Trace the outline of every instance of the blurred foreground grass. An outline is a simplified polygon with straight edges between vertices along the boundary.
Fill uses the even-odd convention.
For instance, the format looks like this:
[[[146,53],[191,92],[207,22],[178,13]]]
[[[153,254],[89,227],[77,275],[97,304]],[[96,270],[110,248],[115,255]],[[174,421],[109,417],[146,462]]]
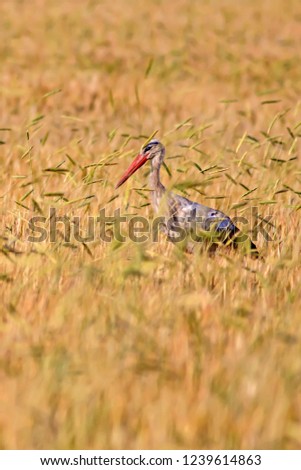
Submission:
[[[299,45],[301,38],[301,10],[298,0],[236,1],[87,1],[1,1],[0,68],[1,253],[0,264],[1,313],[0,318],[0,444],[1,448],[161,448],[301,448],[300,202],[301,188],[299,151],[301,130]],[[159,243],[134,244],[65,242],[59,235],[55,243],[28,244],[28,221],[34,214],[47,217],[51,206],[61,215],[80,216],[84,228],[88,215],[96,216],[103,207],[109,216],[119,207],[123,213],[153,217],[143,170],[117,193],[114,184],[144,140],[155,131],[167,146],[167,168],[162,177],[167,186],[175,185],[192,199],[221,209],[229,214],[248,217],[256,206],[260,218],[271,216],[273,242],[266,243],[259,234],[257,244],[265,259],[257,262],[221,251],[217,257],[183,255],[162,238]],[[200,186],[188,188],[187,181],[200,181]]]

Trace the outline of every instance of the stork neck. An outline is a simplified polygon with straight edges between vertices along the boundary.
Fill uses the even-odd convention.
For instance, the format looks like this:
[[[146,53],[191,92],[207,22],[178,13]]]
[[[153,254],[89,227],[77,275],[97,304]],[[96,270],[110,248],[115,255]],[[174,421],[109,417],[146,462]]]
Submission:
[[[165,191],[165,186],[161,183],[160,178],[160,170],[161,164],[159,165],[153,164],[153,160],[151,163],[151,171],[149,177],[149,184],[150,188],[152,191],[152,197],[153,205],[156,211],[158,211],[160,201]]]
[[[151,170],[149,178],[150,186],[151,189],[156,191],[159,190],[165,189],[161,182],[160,177],[160,173],[161,163],[159,164],[152,161],[151,162]]]

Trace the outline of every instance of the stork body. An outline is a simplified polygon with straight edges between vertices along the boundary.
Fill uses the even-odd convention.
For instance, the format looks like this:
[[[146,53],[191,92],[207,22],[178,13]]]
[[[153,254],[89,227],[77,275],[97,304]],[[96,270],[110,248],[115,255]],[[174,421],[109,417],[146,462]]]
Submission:
[[[207,206],[191,201],[184,197],[167,190],[161,182],[160,177],[160,169],[164,159],[165,153],[165,148],[158,140],[152,140],[146,146],[142,147],[140,154],[135,159],[119,181],[116,188],[120,186],[136,171],[145,163],[150,159],[151,169],[149,180],[150,188],[152,192],[152,204],[155,212],[160,215],[164,215],[164,222],[162,227],[169,240],[175,242],[183,241],[184,237],[187,241],[187,250],[191,251],[196,242],[202,241],[214,249],[220,244],[226,244],[237,248],[240,242],[248,245],[247,250],[255,256],[259,256],[255,245],[247,236],[242,234],[229,217],[222,212]]]

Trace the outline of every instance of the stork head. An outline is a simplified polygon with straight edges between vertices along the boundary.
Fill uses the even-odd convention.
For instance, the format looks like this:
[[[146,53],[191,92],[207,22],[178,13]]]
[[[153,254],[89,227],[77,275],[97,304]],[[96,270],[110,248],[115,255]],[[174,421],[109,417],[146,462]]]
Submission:
[[[150,141],[142,147],[140,152],[123,175],[117,184],[115,190],[119,187],[134,173],[149,160],[152,160],[152,165],[155,167],[159,167],[163,160],[165,153],[165,149],[163,145],[159,141],[154,139]]]

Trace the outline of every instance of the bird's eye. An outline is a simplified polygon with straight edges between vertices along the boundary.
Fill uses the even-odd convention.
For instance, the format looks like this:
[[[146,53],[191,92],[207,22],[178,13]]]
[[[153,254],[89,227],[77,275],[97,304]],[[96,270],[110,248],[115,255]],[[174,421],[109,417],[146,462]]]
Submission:
[[[145,147],[144,148],[144,152],[148,152],[152,149],[152,145],[150,144],[149,144]]]

